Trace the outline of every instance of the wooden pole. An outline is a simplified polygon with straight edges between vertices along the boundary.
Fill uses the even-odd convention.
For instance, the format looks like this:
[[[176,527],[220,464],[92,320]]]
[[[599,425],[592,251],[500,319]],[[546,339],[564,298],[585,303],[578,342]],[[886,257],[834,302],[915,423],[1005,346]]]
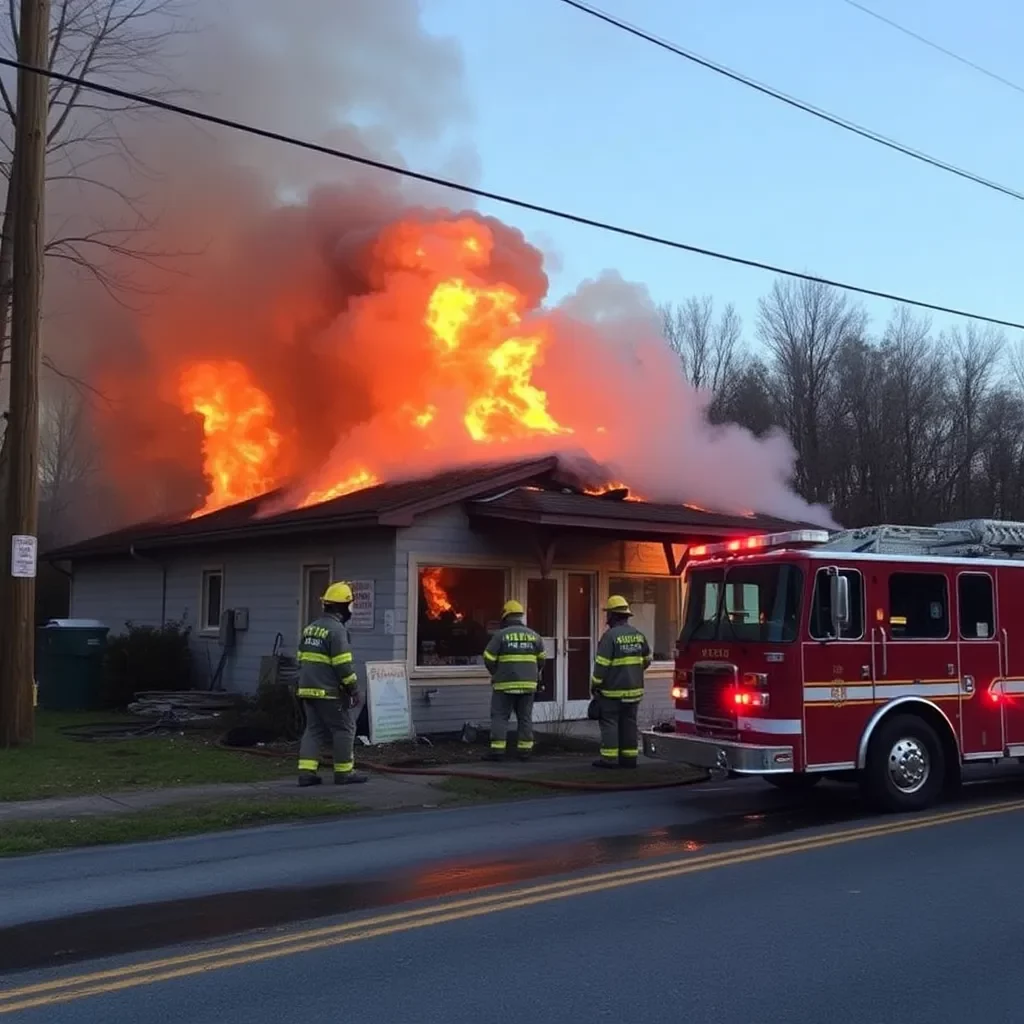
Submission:
[[[45,165],[48,104],[48,78],[19,68],[13,166],[9,187],[15,190],[13,205],[15,211],[8,441],[9,471],[6,499],[7,518],[3,560],[6,593],[0,605],[4,620],[0,624],[0,748],[28,742],[33,738],[35,569],[38,510],[40,328],[43,270]],[[18,55],[21,63],[43,69],[48,67],[50,0],[21,0]]]

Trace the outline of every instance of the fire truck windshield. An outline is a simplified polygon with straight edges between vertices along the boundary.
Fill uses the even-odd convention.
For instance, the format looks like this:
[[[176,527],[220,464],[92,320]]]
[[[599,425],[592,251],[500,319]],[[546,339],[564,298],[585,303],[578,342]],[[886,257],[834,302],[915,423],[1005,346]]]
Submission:
[[[791,642],[798,636],[803,575],[801,569],[795,565],[774,563],[768,564],[743,564],[694,570],[687,574],[686,605],[680,642],[715,640],[743,642]]]

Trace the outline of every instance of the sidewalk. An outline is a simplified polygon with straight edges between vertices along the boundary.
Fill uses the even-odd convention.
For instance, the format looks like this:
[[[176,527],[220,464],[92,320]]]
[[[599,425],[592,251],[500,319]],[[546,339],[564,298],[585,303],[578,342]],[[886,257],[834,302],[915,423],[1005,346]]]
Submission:
[[[539,758],[526,764],[514,761],[502,762],[458,763],[438,770],[444,774],[428,775],[405,775],[371,772],[368,784],[351,787],[331,786],[328,774],[324,771],[325,785],[300,789],[292,778],[250,783],[232,783],[157,789],[144,789],[76,797],[60,797],[18,802],[0,802],[0,822],[54,820],[128,813],[188,803],[258,797],[275,798],[336,798],[338,802],[356,806],[361,810],[376,811],[436,807],[458,798],[436,787],[444,778],[482,772],[517,779],[536,774],[556,774],[561,771],[583,769],[590,763],[591,756]],[[605,776],[595,776],[595,782],[611,781]]]

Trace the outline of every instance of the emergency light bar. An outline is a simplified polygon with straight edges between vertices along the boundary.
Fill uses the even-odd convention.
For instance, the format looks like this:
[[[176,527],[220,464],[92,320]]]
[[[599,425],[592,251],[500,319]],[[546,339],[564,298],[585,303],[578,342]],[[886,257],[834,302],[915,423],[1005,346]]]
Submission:
[[[829,538],[829,532],[822,530],[798,530],[781,533],[749,536],[745,538],[708,545],[701,545],[690,547],[687,552],[687,558],[710,557],[725,554],[735,554],[744,552],[765,550],[789,546],[825,543]]]

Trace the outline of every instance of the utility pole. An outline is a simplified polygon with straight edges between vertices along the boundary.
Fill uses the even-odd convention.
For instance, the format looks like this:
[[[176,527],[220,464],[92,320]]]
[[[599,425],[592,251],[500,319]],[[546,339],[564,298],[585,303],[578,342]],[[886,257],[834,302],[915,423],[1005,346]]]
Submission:
[[[0,749],[31,741],[34,731],[34,628],[38,506],[40,327],[43,272],[45,164],[48,108],[48,79],[42,74],[18,69],[14,155],[8,188],[14,189],[14,252],[10,362],[10,406],[6,440],[9,458],[6,503],[7,519],[3,553],[5,599],[0,608]],[[17,58],[22,64],[41,69],[48,68],[50,0],[21,0]]]

